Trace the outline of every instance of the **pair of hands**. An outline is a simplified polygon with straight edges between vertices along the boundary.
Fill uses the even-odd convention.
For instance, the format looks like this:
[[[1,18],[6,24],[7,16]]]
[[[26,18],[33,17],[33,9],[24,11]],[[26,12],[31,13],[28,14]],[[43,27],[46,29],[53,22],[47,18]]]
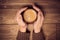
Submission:
[[[32,5],[34,9],[38,12],[38,16],[37,21],[36,21],[33,23],[34,27],[34,31],[35,33],[39,33],[41,29],[43,23],[44,17],[41,10],[37,7],[34,5]],[[19,26],[20,26],[19,29],[21,32],[26,32],[27,25],[23,20],[21,14],[21,13],[27,9],[27,7],[20,9],[17,13],[16,20]]]

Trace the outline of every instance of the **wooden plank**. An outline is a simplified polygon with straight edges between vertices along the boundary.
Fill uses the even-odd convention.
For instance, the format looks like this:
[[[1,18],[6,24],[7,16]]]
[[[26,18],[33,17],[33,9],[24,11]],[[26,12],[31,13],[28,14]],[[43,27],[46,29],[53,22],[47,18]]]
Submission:
[[[0,40],[16,40],[16,38],[11,39],[9,38],[0,38]]]
[[[57,29],[56,32],[57,33],[56,36],[57,40],[59,40],[60,38],[60,24],[56,24],[57,27],[55,28]]]
[[[20,1],[16,2],[18,1],[14,2],[12,2],[8,1],[10,2],[1,3],[1,5],[16,5],[14,4],[18,5],[22,5],[21,4],[23,5],[26,4],[30,4],[34,3],[35,2],[29,2],[31,1],[27,2],[22,2]],[[42,6],[42,4],[45,5],[49,5],[47,4],[51,5],[56,4],[56,5],[60,3],[59,1],[36,1],[35,3],[36,3],[40,4],[40,2]]]
[[[60,24],[57,23],[56,25],[57,27],[56,28],[59,33],[60,29]]]
[[[56,9],[52,8],[54,9],[50,8],[47,8],[42,10],[47,14],[51,13],[49,14],[56,14],[54,13],[59,14],[60,13],[59,9],[60,11],[60,9],[54,8]],[[21,9],[21,7],[18,9],[0,9],[0,14],[5,12],[8,13],[14,13]]]
[[[13,9],[11,8],[16,9],[17,9],[25,5],[31,5],[33,3],[1,3],[0,5],[0,9],[11,9],[9,8]],[[49,2],[38,2],[40,3],[36,3],[38,4],[44,8],[58,8],[59,9],[60,8],[59,3],[58,1],[58,3],[54,2],[55,3],[51,2],[53,3]],[[54,5],[55,5],[55,6],[54,7]]]
[[[16,38],[17,34],[18,34],[18,30],[19,26],[17,25],[0,25],[0,30],[2,30],[4,32],[0,32],[1,38],[4,39],[9,39],[7,38],[12,39]],[[44,24],[42,28],[45,36],[48,37],[51,35],[53,35],[56,31],[56,24]],[[6,30],[8,32],[5,32]],[[9,29],[9,33],[8,31]],[[4,30],[5,30],[5,31],[4,31]]]
[[[43,25],[43,27],[42,28],[44,33],[46,37],[48,37],[52,35],[56,34],[56,24],[54,24],[50,23],[52,24],[47,24]]]
[[[23,3],[26,2],[26,3],[33,2],[42,2],[40,1],[47,2],[45,1],[50,2],[57,2],[58,1],[59,3],[59,0],[8,0],[10,1],[6,0],[1,0],[0,2],[4,3],[15,2]]]
[[[17,12],[19,9],[1,9],[0,12],[0,24],[17,24],[15,17]],[[44,23],[60,23],[59,20],[60,22],[60,14],[59,13],[51,12],[51,14],[49,10],[47,13],[46,11],[45,19]],[[50,10],[54,11],[55,10],[49,9]],[[47,8],[46,10],[48,10]]]
[[[4,40],[5,38],[5,40],[9,39],[10,40],[14,40],[12,39],[16,40],[17,34],[18,34],[19,26],[17,25],[0,25],[0,37],[1,35],[0,39]]]
[[[15,35],[16,33],[14,33],[17,32],[19,27],[18,25],[0,25],[0,31],[3,31],[3,32],[0,32],[1,35],[3,33],[3,35]],[[5,31],[7,31],[6,33]],[[7,33],[9,33],[7,34]],[[9,31],[9,32],[8,31]],[[5,34],[4,34],[5,33]]]
[[[46,40],[56,40],[56,33],[53,34],[46,38]]]

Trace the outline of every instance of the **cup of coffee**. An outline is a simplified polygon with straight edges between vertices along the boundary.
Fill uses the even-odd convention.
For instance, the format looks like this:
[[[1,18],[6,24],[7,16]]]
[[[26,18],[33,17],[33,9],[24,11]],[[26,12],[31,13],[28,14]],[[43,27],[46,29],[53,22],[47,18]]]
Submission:
[[[34,22],[36,19],[37,18],[37,14],[35,10],[31,9],[28,9],[24,12],[23,17],[25,21],[25,22],[30,23]]]

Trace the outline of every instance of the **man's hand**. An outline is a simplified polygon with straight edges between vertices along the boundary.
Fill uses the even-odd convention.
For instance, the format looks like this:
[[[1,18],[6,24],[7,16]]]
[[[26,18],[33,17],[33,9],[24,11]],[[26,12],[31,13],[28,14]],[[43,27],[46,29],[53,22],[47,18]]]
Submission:
[[[23,20],[22,17],[21,13],[27,9],[27,7],[21,9],[17,12],[16,19],[16,20],[19,26],[20,26],[19,29],[21,32],[26,32],[27,25],[26,24]]]

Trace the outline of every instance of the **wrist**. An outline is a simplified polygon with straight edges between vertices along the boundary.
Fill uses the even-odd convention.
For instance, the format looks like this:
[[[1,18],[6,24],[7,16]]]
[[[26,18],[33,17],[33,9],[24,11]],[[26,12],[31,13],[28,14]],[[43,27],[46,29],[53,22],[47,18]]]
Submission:
[[[26,29],[20,29],[20,32],[26,32]]]
[[[26,32],[26,28],[27,27],[24,26],[20,27],[20,32]]]
[[[41,31],[37,29],[34,30],[35,33],[39,33]]]

